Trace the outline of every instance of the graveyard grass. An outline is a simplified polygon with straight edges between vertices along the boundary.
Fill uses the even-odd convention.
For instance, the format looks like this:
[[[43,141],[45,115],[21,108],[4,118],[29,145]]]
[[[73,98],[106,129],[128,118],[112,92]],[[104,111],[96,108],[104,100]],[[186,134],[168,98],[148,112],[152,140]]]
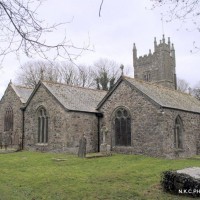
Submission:
[[[168,194],[163,192],[160,186],[160,177],[162,171],[180,169],[192,166],[200,166],[200,157],[196,157],[187,159],[168,160],[164,159],[153,158],[137,155],[127,155],[115,154],[110,157],[106,157],[86,159],[81,159],[74,155],[50,153],[28,152],[23,152],[4,154],[0,154],[0,200],[71,200],[94,200],[98,199],[107,200],[124,200],[161,199],[169,199],[173,200],[178,199],[188,199],[188,197],[181,197]]]

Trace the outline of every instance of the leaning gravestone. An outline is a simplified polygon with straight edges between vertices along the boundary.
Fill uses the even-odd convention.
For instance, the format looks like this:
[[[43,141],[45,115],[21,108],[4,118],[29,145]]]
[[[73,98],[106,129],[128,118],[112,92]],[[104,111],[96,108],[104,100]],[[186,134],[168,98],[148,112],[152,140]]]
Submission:
[[[87,143],[84,133],[79,142],[79,144],[78,157],[85,158],[86,156],[86,147]]]
[[[182,195],[196,197],[200,197],[200,167],[189,167],[191,168],[186,168],[181,170],[173,171],[167,171],[163,172],[161,183],[162,186],[164,191],[173,193],[178,195]]]

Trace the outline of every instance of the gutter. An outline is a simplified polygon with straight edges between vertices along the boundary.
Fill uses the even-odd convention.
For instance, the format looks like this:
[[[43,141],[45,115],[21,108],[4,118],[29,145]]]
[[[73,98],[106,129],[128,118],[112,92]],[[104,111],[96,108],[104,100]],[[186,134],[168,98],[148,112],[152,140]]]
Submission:
[[[25,114],[24,116],[25,111],[25,107],[21,107],[23,108],[20,108],[22,112],[22,135],[21,146],[20,150],[24,150],[24,146],[25,134]]]
[[[103,118],[103,114],[101,113],[96,113],[96,114],[98,121],[97,127],[97,131],[98,145],[97,143],[98,147],[97,151],[100,152],[100,119]]]

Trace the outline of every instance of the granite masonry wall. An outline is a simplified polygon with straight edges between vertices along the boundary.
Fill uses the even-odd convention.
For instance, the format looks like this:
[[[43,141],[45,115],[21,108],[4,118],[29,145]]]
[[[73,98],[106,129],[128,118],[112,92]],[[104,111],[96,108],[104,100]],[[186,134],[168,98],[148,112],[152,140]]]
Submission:
[[[169,109],[163,109],[164,112],[161,127],[162,125],[162,133],[164,137],[163,144],[163,148],[164,156],[168,158],[186,157],[190,157],[199,154],[199,146],[200,126],[200,115],[188,112]],[[181,149],[176,149],[174,146],[174,132],[175,120],[178,115],[182,119],[183,125],[183,131],[182,138],[183,148]]]
[[[21,141],[22,133],[22,112],[20,109],[23,105],[19,98],[13,89],[10,84],[9,84],[0,102],[0,134],[4,134],[3,135],[8,133],[4,131],[4,118],[6,110],[9,106],[12,108],[13,112],[13,123],[12,140],[13,145],[18,146],[18,145]],[[10,130],[9,132],[10,135]]]
[[[160,129],[160,122],[162,119],[162,115],[160,109],[159,109],[149,101],[141,93],[127,85],[126,83],[122,82],[102,106],[99,110],[104,113],[104,117],[101,121],[101,126],[105,125],[109,131],[107,138],[107,143],[112,145],[112,150],[119,152],[125,153],[142,154],[153,156],[163,156],[163,136]],[[120,107],[124,107],[131,112],[131,146],[126,147],[124,146],[115,146],[114,141],[115,136],[114,129],[114,123],[112,117],[115,110]]]
[[[123,153],[143,154],[145,155],[157,157],[164,157],[168,158],[185,157],[196,155],[198,150],[197,137],[198,139],[200,131],[199,124],[200,115],[187,112],[179,111],[168,109],[163,110],[155,104],[149,99],[141,93],[132,87],[127,85],[125,82],[121,82],[118,87],[101,107],[99,111],[103,112],[104,116],[101,121],[101,126],[105,125],[109,130],[106,142],[112,146],[112,150]],[[114,127],[114,122],[112,118],[113,114],[118,107],[124,107],[130,111],[131,115],[131,146],[115,146],[114,140],[115,136]],[[174,130],[175,120],[178,115],[180,116],[183,122],[184,127],[183,138],[183,150],[178,150],[174,148]]]
[[[78,152],[79,140],[83,133],[85,133],[87,141],[87,152],[93,152],[97,151],[97,141],[98,137],[97,132],[97,119],[95,113],[89,113],[68,111],[60,104],[58,102],[43,86],[40,86],[28,105],[25,112],[25,145],[26,149],[33,150],[44,151],[67,152],[76,153]],[[38,140],[38,127],[37,110],[42,106],[46,109],[48,117],[48,143],[42,144],[37,142]]]

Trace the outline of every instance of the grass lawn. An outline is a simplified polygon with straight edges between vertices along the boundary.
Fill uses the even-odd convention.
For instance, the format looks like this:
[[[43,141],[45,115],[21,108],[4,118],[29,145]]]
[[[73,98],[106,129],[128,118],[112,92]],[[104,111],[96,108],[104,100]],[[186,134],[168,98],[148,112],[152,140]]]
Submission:
[[[180,199],[191,199],[187,197],[179,197],[165,193],[163,193],[159,185],[161,172],[170,169],[179,169],[192,166],[200,166],[200,158],[196,158],[172,160],[159,159],[136,155],[124,155],[116,154],[110,157],[105,157],[89,159],[81,159],[74,155],[49,153],[27,152],[23,152],[4,154],[0,154],[0,200],[38,200],[42,199],[51,200],[71,200],[75,199],[94,200],[98,199],[105,200],[122,200],[131,199],[129,200],[142,199],[152,200],[169,199],[173,200]]]

